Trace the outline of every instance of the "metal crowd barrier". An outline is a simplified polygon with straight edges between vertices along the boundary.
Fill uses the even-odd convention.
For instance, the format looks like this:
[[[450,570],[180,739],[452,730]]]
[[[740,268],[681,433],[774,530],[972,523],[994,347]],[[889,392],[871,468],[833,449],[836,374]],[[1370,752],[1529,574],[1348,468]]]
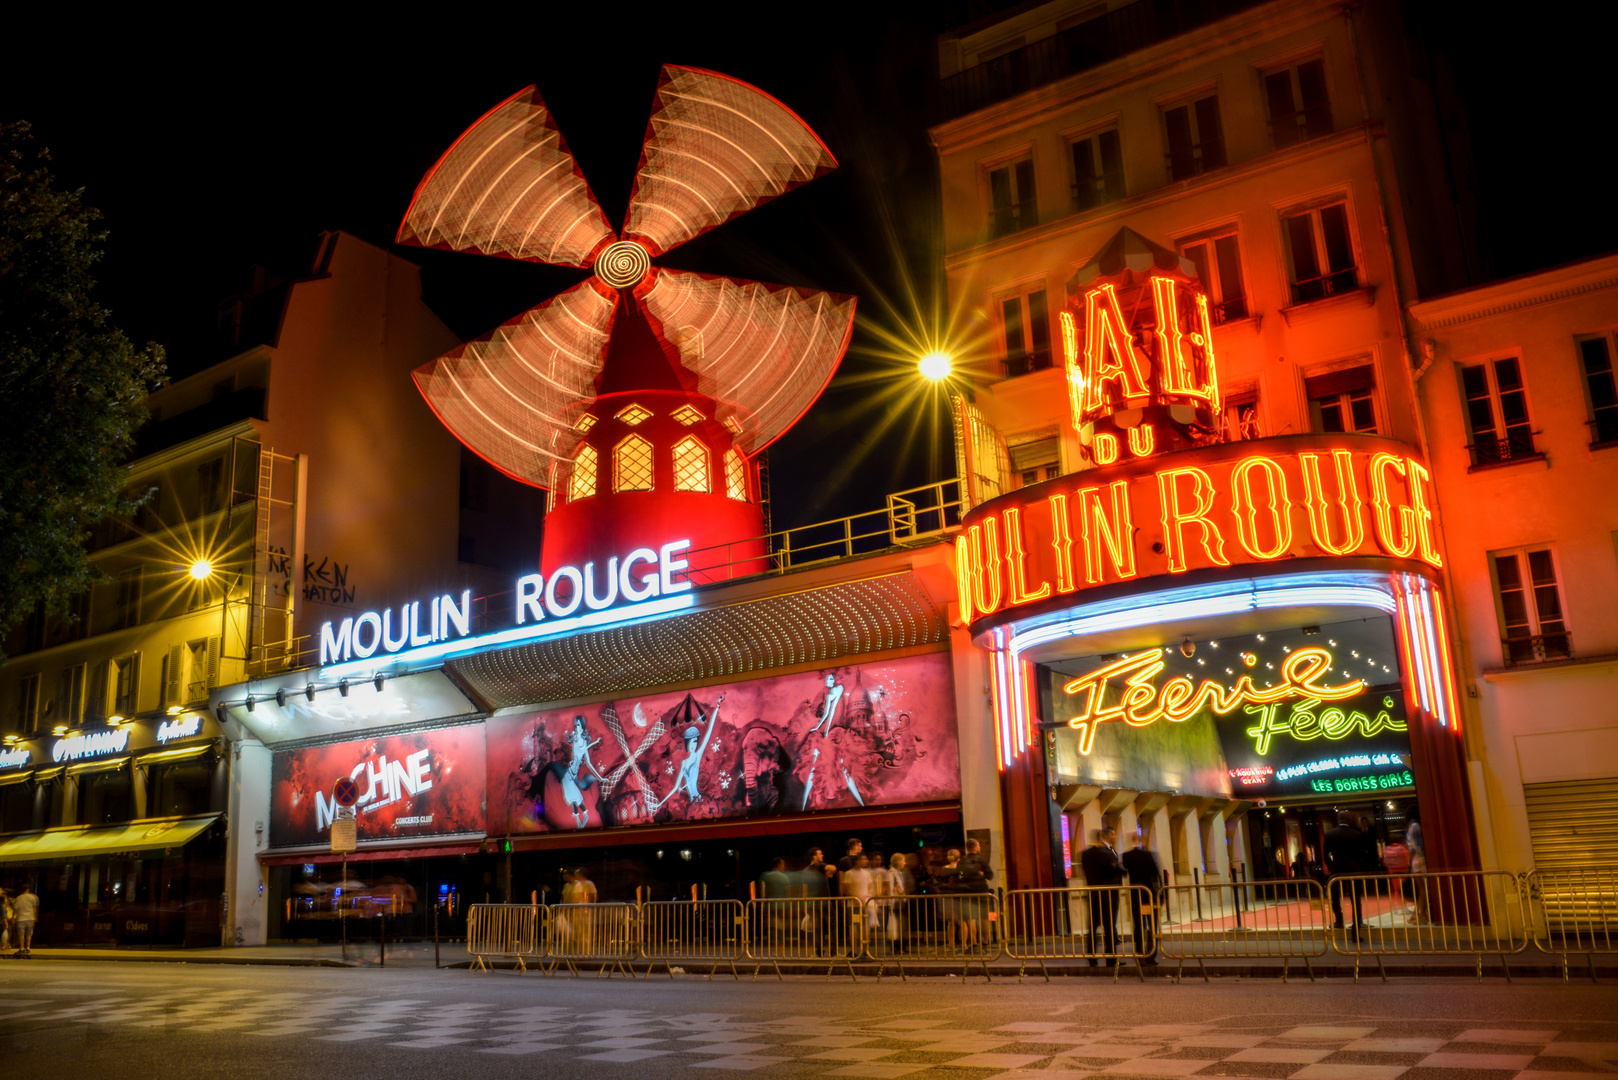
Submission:
[[[1540,952],[1561,957],[1564,981],[1569,979],[1569,954],[1585,954],[1592,982],[1596,980],[1594,955],[1618,953],[1618,869],[1611,867],[1585,867],[1574,869],[1551,871],[1534,870],[1526,875],[1524,882],[1533,915],[1533,935],[1535,946]]]
[[[1294,879],[1167,886],[1161,890],[1157,930],[1163,958],[1179,961],[1175,981],[1180,981],[1186,959],[1196,960],[1207,982],[1206,958],[1281,958],[1283,981],[1289,981],[1290,959],[1303,959],[1311,981],[1315,979],[1311,959],[1325,957],[1328,947],[1325,892],[1317,881],[1304,878]]]
[[[764,963],[770,963],[781,979],[780,961],[826,961],[828,981],[839,962],[846,967],[851,977],[858,980],[852,962],[860,958],[864,947],[864,913],[860,900],[850,897],[822,897],[814,898],[754,899],[747,904],[745,958],[754,963],[754,980]]]
[[[468,908],[466,943],[469,954],[475,959],[472,970],[481,969],[488,973],[487,959],[513,958],[519,971],[527,971],[525,958],[538,958],[544,949],[549,909],[536,905],[513,905],[475,904]]]
[[[739,978],[735,961],[745,958],[746,944],[744,905],[738,900],[648,902],[640,906],[640,957],[648,962],[646,978],[660,962],[673,978],[675,961],[707,961],[710,965],[709,980],[722,964],[728,965],[733,977]]]
[[[550,908],[549,944],[547,973],[554,972],[563,964],[577,978],[579,961],[600,963],[598,978],[603,971],[609,978],[614,970],[633,976],[632,964],[636,957],[639,930],[636,905],[627,903],[556,904]]]
[[[1524,951],[1529,940],[1520,882],[1506,871],[1437,871],[1410,875],[1371,874],[1334,876],[1327,885],[1327,909],[1332,918],[1331,946],[1338,954],[1354,957],[1356,982],[1362,956],[1374,955],[1384,982],[1387,977],[1381,958],[1386,954],[1413,955],[1477,955],[1477,979],[1482,980],[1484,955],[1498,956],[1510,981],[1508,956]]]
[[[897,967],[902,979],[907,981],[906,965],[961,963],[964,978],[974,964],[978,965],[988,981],[987,963],[1001,954],[999,897],[990,893],[924,895],[872,898],[864,906],[865,954],[878,964],[877,976],[879,983],[889,963]]]
[[[1124,960],[1134,960],[1139,978],[1144,981],[1142,962],[1154,956],[1157,946],[1156,914],[1152,890],[1140,885],[1108,886],[1014,890],[1006,894],[1005,955],[1019,962],[1019,982],[1023,979],[1029,961],[1036,961],[1048,982],[1050,977],[1045,961],[1082,959],[1113,966],[1116,983]]]

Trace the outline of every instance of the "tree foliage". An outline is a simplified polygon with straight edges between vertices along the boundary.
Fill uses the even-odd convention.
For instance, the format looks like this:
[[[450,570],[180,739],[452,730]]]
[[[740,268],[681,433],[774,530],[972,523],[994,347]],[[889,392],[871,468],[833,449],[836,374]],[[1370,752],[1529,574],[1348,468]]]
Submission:
[[[132,510],[121,494],[128,475],[124,467],[137,427],[146,419],[144,396],[163,381],[163,350],[153,343],[137,351],[93,298],[92,266],[101,256],[106,233],[97,227],[101,214],[83,203],[82,192],[58,190],[48,167],[49,151],[36,145],[26,123],[0,123],[0,636],[9,631],[36,608],[64,615],[72,597],[88,588],[97,577],[86,550],[90,528],[105,517]]]

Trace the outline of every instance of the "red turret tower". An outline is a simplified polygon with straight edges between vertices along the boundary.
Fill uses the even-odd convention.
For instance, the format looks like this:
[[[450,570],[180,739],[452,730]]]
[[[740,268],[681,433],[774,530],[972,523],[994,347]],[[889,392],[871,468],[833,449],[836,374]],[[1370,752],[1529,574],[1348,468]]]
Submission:
[[[764,522],[758,499],[756,455],[801,417],[829,380],[849,344],[856,302],[850,297],[653,267],[652,258],[836,166],[827,148],[789,108],[752,86],[713,72],[670,66],[663,69],[621,240],[613,233],[534,87],[493,108],[456,141],[424,178],[399,230],[399,242],[593,269],[591,277],[417,371],[415,380],[432,409],[461,441],[504,473],[552,494],[540,564],[542,573],[689,540],[697,582],[762,570]]]

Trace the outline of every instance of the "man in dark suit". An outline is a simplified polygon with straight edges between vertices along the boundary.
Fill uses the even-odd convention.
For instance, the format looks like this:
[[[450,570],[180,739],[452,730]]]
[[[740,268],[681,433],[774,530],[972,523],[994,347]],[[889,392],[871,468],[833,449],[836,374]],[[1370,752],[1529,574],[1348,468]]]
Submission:
[[[1087,893],[1090,919],[1089,941],[1090,965],[1096,966],[1098,953],[1102,958],[1101,964],[1106,967],[1109,958],[1117,955],[1117,933],[1118,893],[1112,889],[1123,881],[1123,870],[1115,847],[1117,834],[1114,828],[1105,825],[1095,833],[1095,842],[1081,854],[1081,868],[1088,886],[1097,891]]]
[[[1157,944],[1155,930],[1150,915],[1157,905],[1161,878],[1159,863],[1155,855],[1146,845],[1146,837],[1137,824],[1134,847],[1121,856],[1121,864],[1132,886],[1141,886],[1149,891],[1150,898],[1146,899],[1135,889],[1130,890],[1133,919],[1134,948],[1142,963],[1156,964]]]
[[[1363,873],[1368,869],[1363,864],[1365,834],[1353,825],[1350,814],[1345,811],[1338,813],[1336,826],[1324,834],[1324,862],[1328,878]],[[1362,906],[1363,882],[1348,882],[1345,889],[1350,893],[1353,916],[1353,937],[1358,940],[1360,927],[1363,923]],[[1334,925],[1337,930],[1345,927],[1340,900],[1334,907]]]

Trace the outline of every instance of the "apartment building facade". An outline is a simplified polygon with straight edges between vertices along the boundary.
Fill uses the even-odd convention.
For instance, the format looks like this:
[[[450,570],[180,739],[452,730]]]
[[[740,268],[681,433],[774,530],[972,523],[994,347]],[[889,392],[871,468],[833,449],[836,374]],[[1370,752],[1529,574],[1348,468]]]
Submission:
[[[323,234],[308,275],[260,293],[263,333],[254,334],[239,299],[221,309],[221,331],[249,330],[236,355],[158,390],[129,469],[128,493],[144,500],[132,520],[105,522],[91,538],[91,558],[105,579],[74,603],[75,620],[32,619],[9,638],[0,683],[6,749],[0,760],[0,872],[10,885],[28,878],[43,897],[41,941],[216,942],[226,919],[220,909],[227,847],[264,843],[263,823],[231,821],[244,733],[207,705],[215,687],[268,676],[298,664],[319,623],[429,587],[458,593],[504,577],[463,557],[498,479],[468,465],[410,383],[409,372],[453,346],[455,338],[423,303],[417,266],[343,232]],[[524,502],[506,501],[506,516],[522,519]]]
[[[1272,461],[1287,530],[1318,523],[1295,497],[1313,481],[1286,472],[1320,453],[1405,455],[1414,504],[1429,498],[1425,442],[1403,309],[1409,299],[1465,286],[1475,274],[1465,183],[1414,35],[1393,6],[1274,2],[1180,5],[1043,3],[944,36],[939,44],[945,106],[960,113],[932,128],[942,179],[946,275],[965,377],[957,401],[958,460],[977,524],[1016,510],[1025,529],[1052,495],[1077,505],[1082,489],[1127,479],[1143,559],[1120,581],[1064,598],[1060,567],[1038,617],[962,597],[988,682],[1000,686],[1003,741],[1029,743],[1027,767],[1013,745],[1002,766],[1006,850],[1033,853],[1011,876],[1034,885],[1059,880],[1102,820],[1142,834],[1175,877],[1304,873],[1321,859],[1321,835],[1341,809],[1367,821],[1385,841],[1400,838],[1413,814],[1459,822],[1429,852],[1449,866],[1476,862],[1465,762],[1481,753],[1451,694],[1443,644],[1418,640],[1416,612],[1441,633],[1449,615],[1441,535],[1418,567],[1407,544],[1278,543],[1263,568],[1228,567],[1215,544],[1202,566],[1173,560],[1174,520],[1145,487],[1155,465],[1201,469],[1228,506],[1224,469],[1246,454]],[[1326,647],[1334,662],[1380,657],[1362,686],[1410,741],[1337,757],[1298,743],[1299,760],[1281,768],[1230,729],[1194,748],[1172,741],[1148,751],[1125,736],[1086,747],[1070,696],[1107,661],[1153,647],[1183,653],[1186,678],[1208,675],[1214,649],[1240,641],[1240,654],[1274,670],[1299,649]],[[1206,299],[1218,416],[1204,417],[1164,454],[1139,417],[1173,396],[1120,396],[1103,423],[1141,427],[1127,452],[1078,413],[1098,284],[1116,284],[1137,354],[1152,355],[1149,277],[1188,282]],[[1191,587],[1229,608],[1213,622],[1162,617],[1021,651],[1011,645],[1042,619],[1087,626],[1094,603],[1127,601],[1142,612]],[[1261,617],[1252,596],[1308,586],[1370,590],[1322,608],[1300,592]],[[1341,488],[1351,538],[1355,498],[1381,481],[1350,469]],[[1053,876],[1040,867],[1048,818],[1052,850],[1067,850]],[[1093,523],[1088,512],[1068,522],[1075,540]],[[1359,560],[1349,578],[1337,554]],[[1046,541],[1023,535],[1022,553]]]
[[[1483,750],[1473,765],[1485,865],[1509,869],[1603,865],[1618,857],[1618,707],[1618,497],[1618,395],[1614,389],[1615,329],[1618,325],[1618,257],[1604,256],[1422,301],[1409,308],[1421,356],[1419,387],[1452,558],[1460,627],[1460,664]]]

